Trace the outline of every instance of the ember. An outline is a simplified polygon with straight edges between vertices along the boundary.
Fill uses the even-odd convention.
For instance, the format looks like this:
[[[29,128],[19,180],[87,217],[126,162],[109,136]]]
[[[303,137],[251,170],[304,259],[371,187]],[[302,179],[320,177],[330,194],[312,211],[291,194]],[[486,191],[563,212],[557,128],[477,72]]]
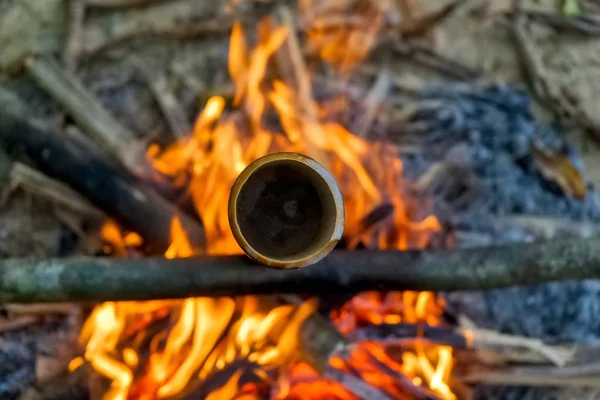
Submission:
[[[217,96],[209,99],[196,122],[192,133],[169,147],[149,146],[148,157],[159,176],[189,194],[206,230],[207,250],[193,248],[179,220],[172,221],[172,243],[164,256],[168,258],[187,257],[204,252],[215,255],[240,253],[229,226],[226,206],[230,188],[238,174],[252,161],[271,152],[288,151],[309,155],[330,169],[341,189],[346,211],[345,237],[351,249],[360,246],[384,249],[422,248],[440,227],[435,217],[416,213],[406,203],[407,195],[402,181],[403,167],[394,147],[384,142],[368,142],[354,135],[339,123],[333,122],[336,110],[331,101],[317,102],[311,92],[311,77],[298,48],[298,42],[287,14],[283,12],[284,26],[278,26],[269,18],[259,23],[257,43],[250,48],[241,24],[234,24],[230,41],[229,72],[236,87],[232,108],[227,107],[225,99]],[[337,383],[317,376],[300,363],[295,351],[298,330],[305,319],[316,311],[317,303],[311,299],[300,306],[278,305],[274,298],[249,296],[242,298],[190,298],[183,301],[162,301],[139,303],[105,303],[94,310],[82,330],[81,338],[86,344],[85,359],[98,373],[112,381],[104,399],[147,398],[168,398],[183,392],[190,385],[197,385],[236,362],[248,362],[207,398],[253,398],[244,371],[250,371],[254,381],[267,381],[278,388],[277,398],[294,398],[294,393],[303,393],[302,398],[356,398]],[[418,340],[413,350],[407,350],[400,359],[392,359],[381,346],[367,342],[359,344],[347,360],[338,356],[331,358],[331,366],[342,371],[352,370],[374,387],[393,398],[404,398],[410,391],[405,385],[421,386],[445,399],[456,398],[447,384],[453,361],[451,347],[419,345]],[[400,322],[441,324],[442,305],[433,293],[398,292],[382,293],[369,292],[357,296],[331,315],[341,332],[348,333],[362,325]],[[375,40],[379,23],[371,24],[365,41],[364,31],[360,31],[361,47],[351,45],[358,37],[358,26],[349,36],[345,26],[333,30],[322,26],[324,22],[316,18],[308,29],[309,47],[346,76],[369,51]],[[108,223],[103,230],[104,237],[122,255],[134,241],[130,236],[120,237]],[[385,204],[391,205],[391,218],[375,224],[365,224],[365,217]],[[278,68],[292,69],[293,73],[283,80],[274,77],[271,69],[277,56]],[[157,323],[162,326],[150,339],[145,338]]]

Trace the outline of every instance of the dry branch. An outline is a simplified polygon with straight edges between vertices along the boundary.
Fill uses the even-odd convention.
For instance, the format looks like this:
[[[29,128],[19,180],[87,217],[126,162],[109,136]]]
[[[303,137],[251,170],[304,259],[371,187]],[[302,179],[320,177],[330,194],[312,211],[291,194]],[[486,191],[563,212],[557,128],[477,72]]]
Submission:
[[[519,386],[550,387],[577,387],[600,388],[600,381],[596,375],[588,376],[558,376],[551,374],[540,375],[534,374],[527,375],[520,371],[484,371],[482,372],[475,372],[466,376],[457,378],[458,381],[471,384],[487,384],[496,385]]]
[[[54,204],[75,212],[93,221],[101,222],[107,219],[107,215],[91,204],[88,200],[72,189],[58,181],[52,179],[33,168],[25,164],[19,162],[15,162],[10,171],[10,183],[11,189],[19,188],[29,193],[46,199]]]
[[[189,135],[192,131],[192,125],[188,120],[183,107],[170,89],[166,78],[163,74],[151,70],[151,68],[145,65],[143,59],[134,59],[136,67],[144,79],[157,102],[168,125],[175,138],[179,139]]]
[[[107,8],[124,8],[140,6],[146,6],[155,3],[165,2],[167,0],[86,0],[86,2],[90,7]]]
[[[63,58],[66,66],[69,71],[74,71],[77,66],[82,45],[83,27],[86,11],[86,0],[69,0],[69,23],[68,36],[66,42]]]
[[[78,123],[85,133],[93,139],[111,156],[116,156],[119,162],[132,174],[142,174],[147,172],[147,162],[144,156],[144,144],[129,130],[108,113],[100,103],[83,85],[75,76],[63,69],[49,58],[42,56],[30,56],[25,61],[25,66],[28,72],[38,85],[48,92],[51,96],[65,108],[74,120]]]
[[[83,195],[99,208],[114,218],[124,227],[141,235],[150,252],[161,253],[167,249],[171,241],[170,232],[173,217],[178,216],[193,243],[199,246],[204,245],[204,232],[200,222],[182,213],[173,205],[156,192],[108,161],[83,137],[68,136],[46,129],[39,121],[32,121],[26,111],[20,107],[11,107],[11,100],[2,101],[4,93],[0,92],[0,145],[13,154],[22,153],[34,161],[44,173],[67,184]]]
[[[571,240],[465,249],[409,251],[336,251],[314,266],[291,271],[273,269],[255,264],[244,256],[214,256],[169,260],[158,258],[141,259],[81,258],[39,260],[21,259],[5,260],[0,263],[0,301],[24,302],[63,301],[147,300],[151,299],[254,294],[293,293],[348,293],[370,290],[481,290],[547,282],[600,277],[600,238]]]

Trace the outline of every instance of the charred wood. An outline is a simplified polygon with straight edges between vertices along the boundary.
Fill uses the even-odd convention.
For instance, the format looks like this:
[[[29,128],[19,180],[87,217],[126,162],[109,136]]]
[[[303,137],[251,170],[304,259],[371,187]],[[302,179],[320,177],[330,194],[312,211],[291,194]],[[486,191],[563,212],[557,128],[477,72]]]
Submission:
[[[155,191],[107,160],[83,137],[68,136],[48,129],[37,121],[31,121],[27,112],[20,108],[0,107],[0,144],[12,154],[23,155],[34,161],[39,169],[51,177],[66,183],[83,195],[99,208],[114,218],[125,228],[141,235],[149,251],[156,254],[164,252],[170,244],[170,229],[173,217],[178,216],[193,243],[200,247],[204,245],[204,232],[200,222],[181,212],[172,204]]]

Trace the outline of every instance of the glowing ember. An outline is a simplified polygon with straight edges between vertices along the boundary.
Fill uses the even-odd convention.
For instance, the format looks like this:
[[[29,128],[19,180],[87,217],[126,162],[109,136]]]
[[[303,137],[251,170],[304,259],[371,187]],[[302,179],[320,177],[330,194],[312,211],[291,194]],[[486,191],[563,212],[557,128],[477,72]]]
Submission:
[[[241,25],[234,24],[230,41],[229,72],[236,87],[233,109],[229,110],[223,97],[213,97],[208,100],[190,135],[165,149],[150,145],[148,156],[158,174],[189,194],[206,230],[208,254],[241,254],[229,228],[226,205],[230,188],[237,175],[253,160],[274,151],[295,151],[311,156],[327,166],[335,176],[344,197],[346,212],[346,234],[350,247],[362,246],[384,249],[402,249],[425,246],[439,225],[433,215],[417,221],[406,203],[402,180],[402,164],[393,146],[385,143],[371,143],[357,137],[330,118],[344,104],[337,101],[316,102],[312,97],[307,69],[299,63],[290,39],[296,40],[288,26],[275,26],[267,19],[259,25],[258,42],[250,50]],[[85,361],[111,382],[104,399],[146,398],[167,398],[179,394],[194,381],[203,381],[243,359],[258,381],[243,383],[241,369],[230,373],[228,381],[207,398],[254,398],[263,380],[277,385],[277,398],[356,399],[339,384],[322,379],[305,365],[294,361],[298,328],[316,310],[317,302],[309,301],[300,306],[278,305],[273,298],[247,296],[242,298],[190,298],[183,301],[108,302],[96,307],[82,329],[81,338],[86,345],[84,359],[73,360],[71,368],[75,369]],[[342,370],[353,369],[367,382],[395,398],[406,398],[406,391],[388,374],[380,374],[379,364],[446,399],[455,398],[447,384],[453,361],[451,347],[426,345],[416,340],[415,345],[405,350],[400,361],[390,357],[382,346],[375,343],[360,343],[347,361],[334,357],[331,364]],[[383,23],[382,10],[369,8],[361,21],[331,23],[342,12],[331,3],[327,18],[314,15],[315,5],[301,0],[304,18],[312,22],[307,28],[308,48],[346,74],[369,52]],[[342,332],[346,333],[366,324],[399,323],[439,324],[443,307],[433,293],[398,292],[382,293],[368,292],[356,296],[331,316]],[[191,245],[179,220],[174,218],[171,229],[172,243],[165,254],[166,258],[189,257],[200,252]],[[135,234],[124,235],[113,223],[107,223],[101,233],[118,255],[127,255],[128,246],[139,246],[141,239]],[[288,59],[295,60],[294,81],[271,79],[271,68],[276,54],[288,51]],[[394,207],[391,217],[368,227],[364,222],[365,216],[384,203]],[[275,383],[268,373],[278,369],[280,378]]]

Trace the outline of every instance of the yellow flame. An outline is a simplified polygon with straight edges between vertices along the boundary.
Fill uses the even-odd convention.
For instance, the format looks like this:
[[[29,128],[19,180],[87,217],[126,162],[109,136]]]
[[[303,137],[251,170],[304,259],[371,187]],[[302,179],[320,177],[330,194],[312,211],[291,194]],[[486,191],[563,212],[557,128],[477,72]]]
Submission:
[[[441,229],[435,216],[418,217],[406,201],[407,196],[403,189],[403,167],[394,147],[385,143],[369,142],[354,135],[330,116],[348,106],[344,100],[336,99],[317,102],[310,93],[311,76],[307,67],[295,68],[295,82],[272,79],[271,67],[274,57],[293,33],[266,20],[259,24],[257,44],[249,49],[242,26],[238,22],[233,26],[229,49],[228,70],[236,89],[232,110],[226,110],[226,100],[219,96],[209,97],[189,135],[166,148],[150,145],[147,155],[155,170],[189,195],[206,230],[208,254],[241,254],[229,227],[226,204],[230,188],[238,174],[253,160],[274,151],[296,151],[312,156],[328,166],[342,189],[346,212],[346,233],[352,248],[361,244],[369,248],[398,249],[426,246],[432,233]],[[222,298],[191,298],[179,301],[105,303],[96,307],[82,328],[81,340],[86,343],[85,359],[98,372],[113,382],[104,399],[125,399],[132,390],[142,398],[165,398],[177,395],[194,379],[202,380],[236,360],[244,358],[265,370],[285,367],[290,375],[282,381],[280,397],[295,391],[294,376],[300,383],[297,389],[322,397],[353,399],[340,385],[322,380],[313,374],[308,382],[306,366],[287,367],[297,352],[297,333],[303,323],[318,308],[315,299],[298,306],[278,305],[271,299],[246,296],[240,299]],[[376,42],[383,25],[383,10],[372,2],[358,1],[363,12],[359,19],[348,19],[344,6],[349,2],[301,0],[300,5],[304,18],[309,50],[345,74],[354,69],[366,56]],[[398,322],[439,324],[442,308],[434,294],[427,292],[367,292],[357,296],[331,316],[343,332],[348,332],[364,323],[378,324]],[[404,352],[401,362],[392,360],[382,349],[367,343],[359,349],[370,351],[391,368],[408,376],[417,384],[426,385],[446,400],[455,398],[447,383],[453,362],[452,348],[441,346]],[[165,254],[167,258],[189,257],[199,253],[192,246],[180,219],[175,217],[171,227],[171,244]],[[102,235],[120,255],[127,255],[128,248],[141,245],[141,238],[133,233],[125,235],[110,221],[102,228]],[[393,387],[359,351],[353,367],[369,382],[388,388]],[[208,398],[234,398],[239,390],[242,372],[237,370],[224,386],[211,394]],[[384,203],[392,204],[394,214],[373,226],[365,226],[364,217]],[[151,334],[149,359],[143,359],[139,350],[152,330],[148,325],[168,316],[167,327]],[[335,357],[332,362],[342,369],[345,364]],[[85,361],[74,359],[72,369]],[[117,347],[126,340],[128,345],[122,350]]]

